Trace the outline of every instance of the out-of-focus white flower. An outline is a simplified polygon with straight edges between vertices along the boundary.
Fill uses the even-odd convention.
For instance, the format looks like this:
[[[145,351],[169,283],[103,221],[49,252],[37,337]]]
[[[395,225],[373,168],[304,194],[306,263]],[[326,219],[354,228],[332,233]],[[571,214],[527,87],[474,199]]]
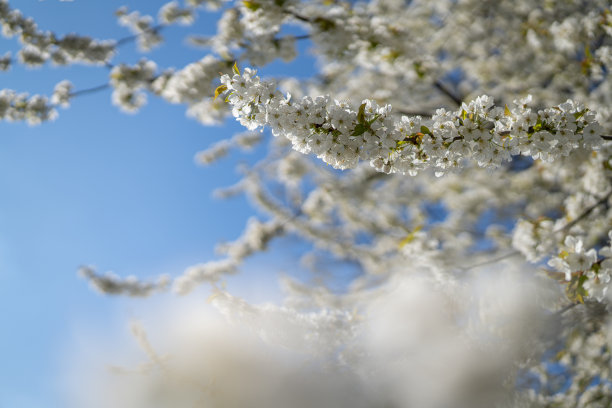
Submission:
[[[66,80],[59,83],[55,86],[53,94],[51,98],[51,104],[58,105],[62,107],[68,107],[70,102],[71,94],[73,87],[72,83]]]

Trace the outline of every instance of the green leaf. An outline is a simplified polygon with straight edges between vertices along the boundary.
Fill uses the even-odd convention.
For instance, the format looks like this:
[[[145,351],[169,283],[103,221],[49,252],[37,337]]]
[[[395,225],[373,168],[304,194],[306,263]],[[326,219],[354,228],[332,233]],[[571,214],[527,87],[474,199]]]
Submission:
[[[504,115],[507,116],[512,116],[511,112],[508,107],[506,103],[504,110]]]
[[[577,119],[581,118],[587,111],[587,109],[585,109],[574,113],[573,116],[574,116],[576,120]]]
[[[390,51],[389,53],[383,56],[383,59],[387,61],[392,62],[396,60],[401,54],[397,51]]]
[[[433,136],[433,134],[430,129],[423,125],[422,127],[421,125],[420,131],[421,129],[421,133],[426,134]]]
[[[228,89],[226,85],[223,84],[219,86],[215,89],[214,96],[214,100],[216,100],[216,98]]]
[[[240,75],[240,71],[237,65],[237,61],[236,63],[235,61],[232,68],[234,73],[238,75]]]
[[[257,3],[249,0],[245,0],[241,3],[248,9],[252,11],[255,11],[262,7]]]
[[[359,124],[365,124],[365,110],[366,104],[364,103],[362,103],[359,108],[357,116],[357,120]]]
[[[537,124],[533,126],[534,133],[539,131],[542,130],[542,125],[543,127],[542,120],[539,118],[536,123]]]
[[[357,124],[351,136],[359,136],[363,134],[368,129],[365,125],[360,123],[361,124]]]
[[[572,276],[566,287],[566,295],[568,299],[574,302],[584,303],[584,297],[588,296],[588,292],[583,286],[588,278],[585,274],[582,274],[578,276]]]
[[[380,114],[376,114],[373,119],[372,119],[368,121],[367,120],[367,125],[370,126],[380,117]]]

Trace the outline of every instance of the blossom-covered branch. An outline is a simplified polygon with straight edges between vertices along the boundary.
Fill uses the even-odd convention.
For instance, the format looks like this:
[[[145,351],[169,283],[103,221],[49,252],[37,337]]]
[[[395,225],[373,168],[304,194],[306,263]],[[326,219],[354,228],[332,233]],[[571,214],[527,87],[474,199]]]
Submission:
[[[431,167],[438,175],[460,166],[465,158],[473,159],[481,167],[499,167],[503,161],[509,161],[513,155],[521,154],[548,161],[570,154],[575,149],[596,149],[601,143],[602,128],[595,120],[595,115],[583,106],[570,100],[558,106],[537,111],[529,107],[530,97],[515,101],[512,107],[495,107],[491,97],[482,96],[462,105],[458,111],[437,110],[430,121],[419,116],[411,117],[404,116],[398,120],[391,115],[391,105],[379,106],[374,100],[364,100],[358,109],[326,96],[314,98],[306,97],[295,101],[279,92],[273,81],[261,81],[254,70],[246,68],[243,74],[223,75],[218,93],[227,93],[226,99],[232,106],[232,114],[250,130],[270,125],[274,136],[283,136],[290,140],[294,149],[303,153],[313,153],[327,163],[339,169],[354,168],[360,159],[369,161],[373,167],[382,172],[416,175],[420,171]]]

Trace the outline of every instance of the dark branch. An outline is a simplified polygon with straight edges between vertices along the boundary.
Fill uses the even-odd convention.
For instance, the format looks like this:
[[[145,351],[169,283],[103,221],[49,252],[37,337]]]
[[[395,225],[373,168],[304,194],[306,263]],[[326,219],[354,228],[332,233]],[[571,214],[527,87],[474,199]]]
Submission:
[[[435,88],[436,88],[451,99],[457,106],[461,106],[462,102],[462,98],[461,98],[456,95],[445,85],[439,80],[436,80],[434,83]]]
[[[568,230],[578,223],[584,219],[598,207],[601,205],[606,203],[608,199],[612,196],[612,190],[600,199],[595,203],[586,209],[576,218],[569,223],[554,232],[555,233],[563,232]],[[518,250],[509,253],[474,264],[469,266],[459,268],[465,271],[478,267],[494,263],[499,261],[513,256],[519,254]]]
[[[110,86],[111,85],[108,83],[94,87],[76,91],[71,93],[70,97],[82,96],[81,95],[93,93],[104,90],[110,87]]]
[[[297,40],[302,40],[311,38],[312,37],[308,34],[304,34],[304,35],[297,36],[293,36],[294,39]]]
[[[556,312],[555,313],[559,315],[561,315],[565,313],[566,312],[579,304],[580,303],[572,303],[568,305],[567,305]]]
[[[584,211],[576,218],[561,228],[554,232],[556,233],[566,231],[570,229],[579,222],[585,218],[593,211],[598,207],[603,204],[605,204],[612,194],[612,190],[604,196],[595,203],[589,207]]]
[[[166,26],[162,24],[158,24],[140,33],[124,37],[116,41],[115,47],[119,47],[135,40],[141,36],[148,33],[152,33],[156,34],[162,29]]]
[[[506,259],[519,254],[519,251],[512,251],[512,252],[493,258],[477,263],[471,265],[466,267],[460,267],[461,270],[465,271],[478,267],[498,262],[499,261]]]
[[[287,13],[298,20],[305,22],[311,23],[312,21],[308,18],[301,15],[295,12],[290,10],[286,10],[286,14]]]

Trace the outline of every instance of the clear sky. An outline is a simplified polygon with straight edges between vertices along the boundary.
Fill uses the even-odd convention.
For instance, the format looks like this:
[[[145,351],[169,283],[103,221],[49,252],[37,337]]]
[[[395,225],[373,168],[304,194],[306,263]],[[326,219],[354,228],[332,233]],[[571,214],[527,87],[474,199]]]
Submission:
[[[31,128],[25,124],[0,122],[0,408],[66,407],[58,379],[81,327],[86,326],[102,333],[125,328],[129,317],[138,317],[161,298],[168,302],[169,294],[147,301],[107,297],[96,294],[75,274],[80,264],[95,265],[99,271],[111,270],[122,276],[156,277],[164,272],[176,276],[188,266],[215,258],[214,243],[237,238],[252,210],[243,198],[221,201],[212,198],[211,191],[238,181],[235,165],[242,160],[255,161],[258,151],[249,156],[234,155],[209,168],[197,167],[193,159],[196,152],[242,129],[232,121],[225,126],[208,128],[185,116],[184,107],[171,105],[152,96],[143,111],[135,115],[122,114],[110,101],[110,90],[77,98],[54,122]],[[122,5],[154,15],[165,0],[105,1],[11,0],[10,4],[35,19],[41,28],[61,34],[75,32],[101,39],[118,39],[131,34],[117,24],[112,12]],[[7,73],[0,73],[0,89],[9,88],[21,92],[51,94],[55,84],[64,79],[70,79],[78,90],[106,83],[109,70],[99,67],[83,67],[29,69],[16,65]],[[147,56],[163,67],[179,67],[203,57],[204,51],[187,47],[182,40],[186,33],[210,34],[215,29],[217,15],[202,13],[194,28],[174,26],[163,32],[168,42]],[[265,297],[275,278],[256,260],[234,284],[252,296]],[[276,63],[267,71],[302,76],[312,73],[313,61],[306,57],[287,65]],[[122,48],[114,63],[137,61],[141,56],[132,43]],[[0,39],[0,53],[18,50],[16,40]],[[292,269],[290,253],[285,259],[276,259],[281,270]]]

